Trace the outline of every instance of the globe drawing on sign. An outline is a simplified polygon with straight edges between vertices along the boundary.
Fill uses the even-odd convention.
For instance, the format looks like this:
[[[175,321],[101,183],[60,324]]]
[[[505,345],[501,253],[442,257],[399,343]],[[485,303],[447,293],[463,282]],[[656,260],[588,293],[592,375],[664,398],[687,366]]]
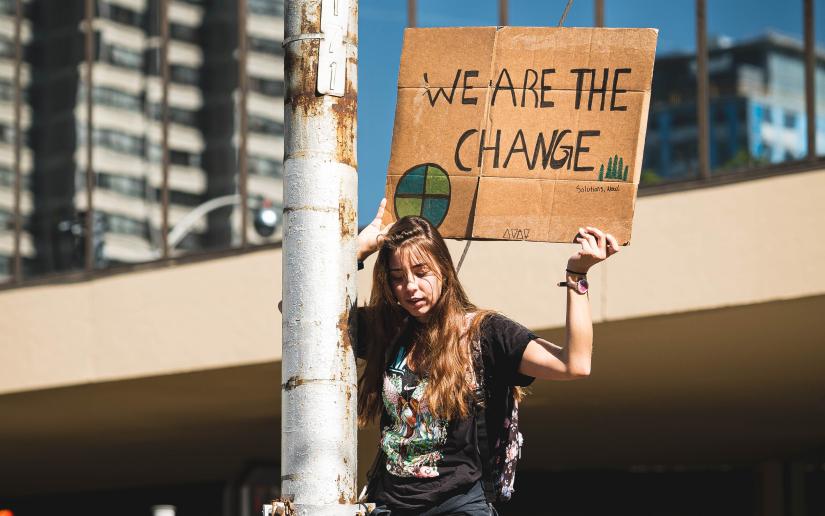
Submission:
[[[439,165],[428,163],[414,166],[403,174],[396,187],[394,201],[396,217],[400,218],[406,216],[420,216],[427,219],[433,226],[438,227],[444,220],[449,208],[451,190],[449,176]]]

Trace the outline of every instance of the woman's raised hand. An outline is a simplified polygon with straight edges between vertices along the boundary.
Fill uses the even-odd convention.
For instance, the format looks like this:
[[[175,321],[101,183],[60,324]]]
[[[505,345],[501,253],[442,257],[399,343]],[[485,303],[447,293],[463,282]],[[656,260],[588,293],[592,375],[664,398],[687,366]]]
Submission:
[[[573,271],[585,273],[594,265],[606,259],[619,251],[620,247],[615,237],[596,228],[587,226],[589,227],[580,228],[575,240],[581,247],[568,261],[567,269]]]
[[[383,228],[381,226],[386,204],[386,199],[382,199],[380,203],[375,217],[370,224],[363,229],[358,235],[357,240],[358,244],[357,257],[358,261],[363,261],[370,255],[378,250],[380,239],[385,235],[392,225],[390,224]]]

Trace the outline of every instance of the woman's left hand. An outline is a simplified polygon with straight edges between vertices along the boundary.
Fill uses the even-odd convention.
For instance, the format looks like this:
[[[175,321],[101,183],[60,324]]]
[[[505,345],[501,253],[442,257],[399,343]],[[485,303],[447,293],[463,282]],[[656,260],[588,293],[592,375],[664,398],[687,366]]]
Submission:
[[[382,228],[381,226],[387,200],[384,198],[380,203],[375,217],[370,224],[363,229],[357,236],[357,260],[363,261],[370,255],[378,250],[381,240],[387,233],[392,225],[392,223]]]
[[[612,235],[603,232],[597,228],[588,226],[584,228],[580,228],[575,240],[581,247],[568,261],[567,269],[573,271],[585,273],[594,265],[606,259],[619,251],[620,247],[617,240]]]

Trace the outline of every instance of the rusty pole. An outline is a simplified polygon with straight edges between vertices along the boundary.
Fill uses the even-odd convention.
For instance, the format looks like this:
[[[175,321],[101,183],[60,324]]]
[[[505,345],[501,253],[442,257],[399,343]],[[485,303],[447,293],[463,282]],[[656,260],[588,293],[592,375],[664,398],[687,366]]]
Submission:
[[[413,28],[417,26],[417,9],[416,0],[407,0],[407,27]]]
[[[697,95],[697,127],[698,149],[698,174],[701,179],[710,179],[709,138],[709,102],[708,51],[706,33],[706,0],[696,0],[695,4],[696,12],[696,33],[697,55],[696,60],[697,66],[696,73]]]
[[[350,336],[350,323],[356,298],[357,174],[356,150],[357,66],[357,0],[290,0],[286,1],[284,38],[286,94],[285,101],[284,220],[283,253],[283,307],[281,493],[295,514],[332,515],[354,515],[356,511],[357,432],[356,421],[357,386],[355,361]]]
[[[804,53],[805,73],[804,78],[805,88],[807,160],[815,160],[817,156],[816,139],[816,98],[815,81],[816,61],[814,11],[814,0],[804,0]]]
[[[594,12],[595,10],[594,17],[595,18],[594,25],[596,27],[604,27],[604,0],[595,0],[594,5]]]

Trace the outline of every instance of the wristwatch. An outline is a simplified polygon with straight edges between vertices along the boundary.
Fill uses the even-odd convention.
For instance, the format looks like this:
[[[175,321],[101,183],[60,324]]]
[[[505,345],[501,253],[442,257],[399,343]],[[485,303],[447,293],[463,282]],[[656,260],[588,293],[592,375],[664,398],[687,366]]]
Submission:
[[[582,295],[588,293],[589,284],[586,278],[586,274],[577,273],[568,270],[567,272],[575,276],[581,276],[575,281],[563,281],[558,283],[558,287],[565,287],[573,289],[576,293]]]

